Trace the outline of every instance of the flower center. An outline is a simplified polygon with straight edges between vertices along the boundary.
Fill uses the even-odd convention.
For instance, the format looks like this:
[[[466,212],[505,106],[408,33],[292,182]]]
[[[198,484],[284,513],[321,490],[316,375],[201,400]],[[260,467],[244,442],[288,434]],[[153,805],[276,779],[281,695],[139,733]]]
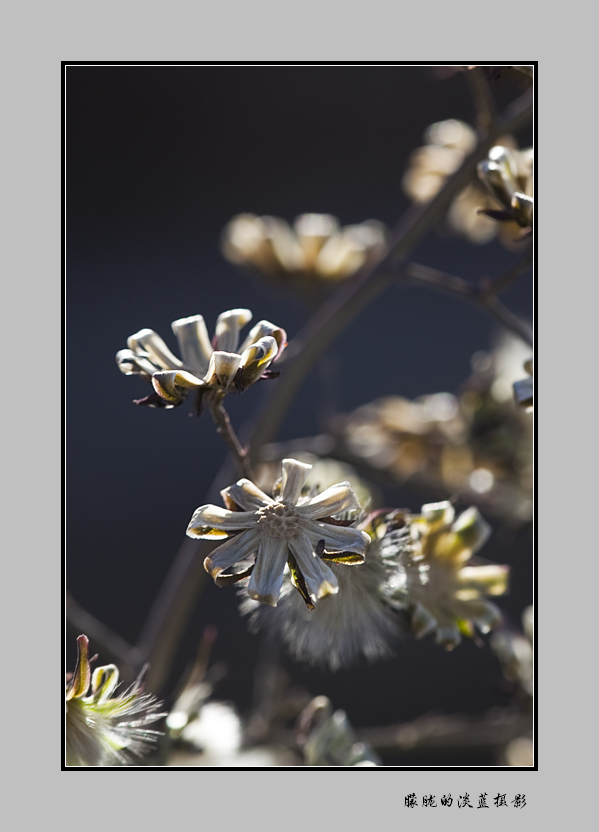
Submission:
[[[258,529],[270,536],[284,539],[288,539],[296,535],[300,530],[301,516],[292,505],[278,501],[274,503],[263,507],[257,511],[258,517]]]

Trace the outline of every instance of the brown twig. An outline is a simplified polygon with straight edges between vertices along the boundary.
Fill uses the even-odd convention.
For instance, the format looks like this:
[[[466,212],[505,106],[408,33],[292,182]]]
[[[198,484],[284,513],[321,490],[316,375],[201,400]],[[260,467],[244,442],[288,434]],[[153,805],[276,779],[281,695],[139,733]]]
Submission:
[[[408,263],[399,279],[404,281],[408,280],[447,292],[458,298],[471,302],[483,309],[505,327],[516,334],[532,347],[533,343],[533,334],[528,324],[508,309],[497,297],[495,289],[479,288],[463,279],[417,263]]]
[[[241,444],[231,424],[228,414],[223,405],[223,395],[208,399],[208,406],[213,420],[217,427],[217,431],[227,444],[239,473],[250,480],[256,481],[248,458],[247,450]]]
[[[466,75],[477,112],[477,126],[484,135],[489,131],[496,115],[496,108],[494,99],[482,67],[474,66]]]
[[[451,715],[432,715],[422,717],[411,722],[383,727],[367,728],[355,731],[360,741],[367,743],[380,752],[399,750],[458,748],[500,748],[512,740],[532,730],[531,716],[509,709],[494,709],[481,716]]]
[[[377,262],[349,279],[324,303],[288,348],[288,365],[258,420],[251,444],[251,454],[258,454],[260,447],[274,438],[297,390],[317,358],[335,340],[361,309],[375,297],[388,285],[391,275],[404,265],[409,254],[445,213],[454,197],[466,187],[478,162],[484,158],[498,137],[506,133],[516,132],[530,122],[533,112],[532,94],[529,90],[509,106],[502,117],[495,119],[486,138],[482,139],[456,172],[448,178],[441,189],[429,203],[413,205],[390,233],[386,246]]]
[[[507,270],[501,275],[494,280],[481,281],[481,292],[487,295],[498,295],[507,289],[514,281],[518,277],[529,269],[532,264],[533,258],[532,246],[523,259]]]

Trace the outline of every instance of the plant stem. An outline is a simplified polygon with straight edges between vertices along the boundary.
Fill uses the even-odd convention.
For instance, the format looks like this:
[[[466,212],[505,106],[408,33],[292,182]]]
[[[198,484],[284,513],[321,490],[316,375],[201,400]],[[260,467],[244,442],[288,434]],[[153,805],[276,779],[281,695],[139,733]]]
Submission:
[[[274,438],[297,390],[317,358],[335,340],[361,309],[382,291],[388,284],[392,274],[404,265],[409,254],[445,213],[454,197],[466,187],[478,162],[484,158],[499,136],[517,131],[531,122],[533,111],[532,93],[527,91],[508,107],[502,117],[494,119],[486,138],[482,139],[456,172],[448,178],[441,189],[431,201],[425,204],[415,204],[406,213],[391,232],[386,246],[378,262],[349,279],[320,308],[288,348],[285,372],[278,381],[275,391],[267,402],[250,443],[252,456],[256,459],[262,446]]]
[[[239,473],[248,479],[255,481],[255,477],[250,464],[247,451],[241,444],[232,426],[228,414],[223,405],[223,393],[208,399],[208,406],[212,417],[217,427],[217,431],[227,444]]]
[[[403,278],[444,291],[464,300],[468,300],[486,311],[504,326],[524,340],[532,347],[533,343],[533,334],[528,324],[508,309],[497,297],[492,283],[491,289],[486,288],[480,289],[462,278],[448,274],[432,268],[415,263],[408,263],[403,271]]]

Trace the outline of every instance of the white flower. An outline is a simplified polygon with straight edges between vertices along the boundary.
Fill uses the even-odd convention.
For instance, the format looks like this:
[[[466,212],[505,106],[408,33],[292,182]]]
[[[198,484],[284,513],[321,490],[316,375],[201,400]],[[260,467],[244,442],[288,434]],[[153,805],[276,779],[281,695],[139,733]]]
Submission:
[[[338,592],[339,582],[326,560],[350,564],[361,563],[369,538],[367,534],[354,528],[336,525],[332,516],[349,509],[360,509],[359,503],[348,482],[338,483],[313,498],[302,498],[301,493],[311,466],[292,459],[282,461],[281,494],[274,499],[268,496],[249,480],[242,479],[221,492],[225,502],[234,511],[211,505],[203,505],[195,511],[187,530],[188,536],[206,539],[227,538],[226,542],[216,548],[203,564],[218,584],[232,578],[222,573],[240,562],[254,561],[245,571],[233,576],[239,580],[251,573],[248,589],[249,597],[272,606],[277,605],[285,570],[288,564],[293,584],[310,607],[320,599]]]
[[[281,638],[294,659],[334,671],[352,665],[361,655],[369,661],[381,660],[393,656],[392,646],[400,631],[398,616],[382,591],[396,570],[400,550],[408,541],[408,529],[403,524],[400,513],[387,514],[382,510],[366,518],[358,527],[371,537],[363,565],[356,569],[347,569],[339,564],[331,563],[331,568],[339,583],[339,593],[322,600],[312,612],[308,610],[286,576],[277,609],[271,610],[246,599],[241,604],[242,613],[251,614],[250,626]]]
[[[284,330],[265,320],[259,321],[239,347],[239,331],[253,316],[248,309],[233,309],[223,313],[218,317],[215,336],[211,344],[203,317],[198,315],[176,320],[172,324],[182,358],[177,358],[169,349],[161,337],[151,329],[143,329],[128,338],[128,348],[117,352],[116,360],[120,370],[127,375],[138,374],[153,384],[155,394],[136,402],[153,406],[172,407],[181,404],[191,389],[204,392],[210,389],[222,391],[242,391],[266,374],[270,366],[280,355],[286,344],[286,334]]]
[[[145,727],[167,715],[158,712],[162,704],[153,696],[142,692],[142,673],[131,687],[117,696],[113,695],[118,684],[119,672],[114,664],[96,668],[92,675],[88,653],[88,638],[81,634],[77,640],[78,657],[75,671],[68,682],[66,692],[66,725],[65,738],[67,766],[87,766],[94,767],[117,766],[131,764],[135,759],[151,750],[160,733]]]

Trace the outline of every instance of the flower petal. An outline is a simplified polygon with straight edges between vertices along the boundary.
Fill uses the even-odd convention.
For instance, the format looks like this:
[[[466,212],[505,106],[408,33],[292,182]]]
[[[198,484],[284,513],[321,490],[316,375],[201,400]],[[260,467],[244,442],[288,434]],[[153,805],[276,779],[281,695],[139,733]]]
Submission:
[[[287,559],[288,546],[284,539],[267,536],[261,536],[256,561],[248,588],[249,597],[260,602],[273,606],[277,605]]]
[[[359,502],[348,481],[334,485],[328,488],[320,494],[297,507],[298,512],[305,518],[310,520],[333,515],[345,509],[353,509],[360,508]]]
[[[193,537],[202,537],[206,534],[205,527],[225,531],[236,531],[251,528],[257,524],[257,518],[255,512],[234,512],[211,504],[207,504],[196,509],[188,526],[187,535]]]
[[[210,358],[213,352],[204,319],[201,315],[197,315],[172,321],[172,329],[178,340],[180,351],[184,364],[197,375],[203,376],[208,369]]]
[[[123,349],[116,353],[116,361],[119,368],[123,373],[128,375],[137,374],[143,376],[149,380],[157,368],[148,358],[136,353],[129,349]]]
[[[225,502],[229,498],[243,509],[247,511],[254,511],[272,503],[272,499],[263,492],[252,482],[246,478],[242,478],[232,485],[222,490],[221,493]]]
[[[293,459],[284,459],[282,462],[282,481],[281,485],[283,502],[290,504],[296,505],[301,495],[301,492],[312,466]]]
[[[351,527],[346,527],[308,521],[302,526],[314,547],[319,541],[325,539],[325,550],[339,552],[346,551],[364,554],[366,548],[370,542],[370,538],[367,533]]]
[[[152,377],[152,385],[157,394],[170,403],[175,404],[179,404],[185,398],[187,389],[197,389],[204,386],[204,382],[193,375],[184,371],[181,372],[173,371],[155,373]]]
[[[215,349],[218,350],[232,353],[237,352],[239,341],[239,330],[252,319],[252,314],[250,310],[246,309],[232,309],[223,313],[218,317],[215,334]]]
[[[74,673],[67,690],[66,697],[67,702],[73,698],[81,698],[86,694],[90,684],[91,678],[91,669],[88,656],[89,640],[84,634],[77,637],[77,659]]]
[[[119,673],[118,668],[113,664],[108,665],[96,668],[93,673],[91,686],[93,699],[97,703],[102,703],[109,698],[117,686],[119,678]]]
[[[150,329],[143,329],[129,337],[127,343],[129,348],[137,354],[141,352],[147,353],[152,362],[158,366],[166,370],[180,369],[183,366],[181,361],[172,354],[161,337],[157,333]]]
[[[306,534],[301,533],[289,539],[288,544],[295,558],[310,592],[316,600],[338,592],[338,581],[330,567],[314,554],[312,543]]]
[[[456,593],[456,597],[463,599],[467,596],[463,593],[474,592],[477,596],[482,593],[489,595],[503,595],[507,590],[510,570],[508,566],[493,564],[476,566],[466,566],[461,569],[457,577],[460,589]]]
[[[235,377],[240,366],[241,358],[239,354],[221,351],[215,351],[211,357],[209,367],[204,380],[210,385],[225,388],[229,386]]]
[[[215,579],[225,570],[256,552],[258,541],[258,535],[255,530],[251,529],[242,532],[230,538],[224,543],[216,547],[204,561],[204,567],[211,575]]]
[[[244,389],[248,387],[260,378],[263,373],[274,359],[277,353],[278,348],[276,340],[270,336],[264,336],[244,351],[241,356],[240,365],[242,369],[240,382]]]
[[[279,357],[286,345],[287,341],[286,331],[266,320],[262,320],[255,325],[250,331],[247,337],[239,349],[239,352],[242,353],[249,347],[265,336],[270,336],[274,338],[278,346],[278,350],[274,360]]]

